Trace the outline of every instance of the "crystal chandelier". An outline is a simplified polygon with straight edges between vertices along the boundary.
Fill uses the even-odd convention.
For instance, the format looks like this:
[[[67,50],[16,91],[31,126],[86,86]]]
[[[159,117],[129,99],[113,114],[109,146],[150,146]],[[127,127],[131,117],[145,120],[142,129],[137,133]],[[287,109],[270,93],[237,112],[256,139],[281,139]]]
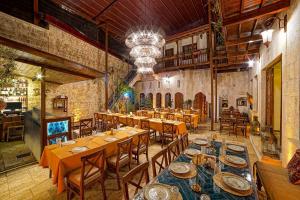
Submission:
[[[165,44],[164,33],[162,30],[153,26],[144,26],[136,29],[132,29],[128,31],[125,43],[127,47],[131,48],[130,54],[135,60],[134,64],[138,67],[138,73],[153,73],[153,68],[156,64],[155,58],[159,58],[162,54],[161,49]]]

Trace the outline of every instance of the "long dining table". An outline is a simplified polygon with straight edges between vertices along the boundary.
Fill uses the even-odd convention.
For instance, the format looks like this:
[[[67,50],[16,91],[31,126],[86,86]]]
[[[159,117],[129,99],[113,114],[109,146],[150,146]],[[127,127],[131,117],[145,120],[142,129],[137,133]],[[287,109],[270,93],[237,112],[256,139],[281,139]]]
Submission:
[[[213,141],[212,145],[215,151],[210,151],[208,150],[204,153],[213,156],[217,158],[218,167],[221,172],[229,172],[245,178],[251,183],[252,189],[253,191],[251,195],[242,197],[234,195],[225,191],[216,185],[213,180],[213,176],[215,175],[215,170],[207,168],[203,166],[196,166],[197,175],[193,178],[189,179],[184,179],[175,177],[170,171],[167,167],[152,180],[149,184],[158,183],[174,186],[178,188],[183,200],[198,200],[202,194],[207,194],[211,200],[258,200],[257,191],[256,185],[252,179],[252,174],[250,166],[250,162],[246,146],[244,146],[245,150],[246,151],[237,153],[230,150],[226,150],[226,155],[234,155],[242,158],[246,160],[247,164],[247,168],[240,169],[225,165],[218,160],[218,158],[222,151],[221,150],[222,142],[218,141]],[[180,162],[191,163],[191,158],[187,156],[182,152],[173,162]],[[201,192],[194,192],[191,187],[191,184],[198,183],[201,187]],[[134,200],[143,199],[143,189],[134,197]],[[187,147],[196,149],[201,150],[201,146],[193,143]]]
[[[80,167],[81,165],[81,157],[97,151],[101,149],[105,149],[106,157],[114,155],[117,151],[117,143],[131,137],[133,138],[133,143],[137,144],[138,139],[138,135],[146,132],[147,131],[138,128],[128,127],[124,127],[113,131],[114,135],[111,135],[111,131],[104,132],[100,132],[88,137],[76,139],[74,144],[64,145],[60,146],[56,144],[45,146],[44,150],[41,157],[40,164],[43,167],[47,167],[51,169],[52,173],[52,178],[53,184],[57,184],[57,192],[58,194],[63,192],[65,188],[64,179],[67,175],[71,171]],[[76,153],[72,152],[73,147],[87,147],[87,150],[82,152]],[[107,141],[106,139],[111,137],[116,138],[115,141]]]

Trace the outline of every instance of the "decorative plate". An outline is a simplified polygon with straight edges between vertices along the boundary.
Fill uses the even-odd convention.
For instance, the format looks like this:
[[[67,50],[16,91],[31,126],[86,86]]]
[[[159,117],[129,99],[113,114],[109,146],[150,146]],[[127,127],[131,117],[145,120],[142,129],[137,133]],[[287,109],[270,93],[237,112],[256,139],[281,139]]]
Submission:
[[[62,143],[63,146],[72,145],[70,144],[74,144],[77,143],[73,140],[68,140],[70,141],[66,141]]]
[[[194,142],[195,144],[203,146],[208,145],[208,141],[203,139],[196,139]]]
[[[244,147],[237,145],[236,145],[230,144],[232,145],[227,145],[227,148],[234,151],[240,152],[244,152],[245,151]]]
[[[185,150],[184,153],[190,156],[193,156],[197,154],[201,154],[201,151],[197,149],[191,148],[189,148]]]
[[[226,157],[225,157],[228,162],[238,165],[245,165],[247,164],[245,159],[241,158],[237,156],[230,155],[226,155]]]
[[[170,189],[171,188],[162,184],[155,183],[153,184],[147,185],[144,190],[144,197],[148,200],[171,200],[172,198],[172,193]]]
[[[117,138],[113,137],[108,137],[104,139],[105,141],[109,142],[113,142],[117,140]]]
[[[88,147],[84,146],[79,146],[81,147],[76,147],[72,148],[71,152],[72,151],[74,153],[78,153],[88,150]]]
[[[170,164],[169,169],[173,172],[177,174],[185,174],[189,172],[190,172],[191,168],[190,170],[190,165],[188,163],[180,162],[174,162]]]
[[[251,188],[251,186],[249,182],[245,179],[241,177],[234,175],[227,175],[227,174],[222,176],[222,181],[229,187],[234,190],[239,191],[249,191]]]

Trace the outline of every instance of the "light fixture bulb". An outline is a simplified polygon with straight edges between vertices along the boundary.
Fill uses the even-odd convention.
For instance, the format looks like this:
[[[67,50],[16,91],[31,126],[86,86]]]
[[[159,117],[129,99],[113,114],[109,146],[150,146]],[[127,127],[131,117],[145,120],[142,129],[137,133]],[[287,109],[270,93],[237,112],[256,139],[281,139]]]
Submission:
[[[255,66],[254,65],[254,61],[253,60],[249,60],[248,62],[248,66],[251,67]]]

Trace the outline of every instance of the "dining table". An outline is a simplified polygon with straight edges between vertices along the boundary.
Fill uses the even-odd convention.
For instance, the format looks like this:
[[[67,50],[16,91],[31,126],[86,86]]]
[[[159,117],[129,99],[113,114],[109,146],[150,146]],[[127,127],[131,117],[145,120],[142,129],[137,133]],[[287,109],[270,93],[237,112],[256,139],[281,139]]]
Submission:
[[[222,142],[218,141],[211,141],[211,148],[204,148],[198,145],[193,143],[187,147],[190,148],[197,149],[207,154],[216,158],[217,167],[219,171],[216,173],[225,172],[229,172],[247,179],[251,186],[253,191],[250,195],[246,196],[237,196],[233,194],[229,193],[217,186],[214,182],[213,178],[217,171],[206,166],[200,165],[196,165],[196,176],[192,178],[185,179],[174,176],[168,167],[159,173],[148,185],[152,184],[157,183],[168,185],[173,187],[176,186],[181,194],[183,200],[199,200],[201,195],[205,195],[209,196],[211,200],[258,200],[257,190],[256,185],[252,178],[252,174],[250,166],[250,162],[246,146],[244,146],[245,150],[246,151],[237,153],[227,149],[228,150],[223,151],[221,150]],[[239,157],[245,159],[247,163],[247,167],[241,169],[225,165],[219,161],[218,157],[224,153],[227,155],[234,155]],[[177,162],[192,163],[191,158],[182,152],[172,163]],[[142,200],[144,195],[142,189],[134,196],[133,200]],[[195,183],[199,184],[201,188],[201,192],[196,192],[190,187]]]
[[[131,127],[126,126],[118,129],[114,129],[112,133],[110,129],[110,131],[102,132],[94,132],[94,134],[90,136],[73,140],[74,142],[70,144],[66,142],[66,144],[62,143],[62,145],[54,144],[46,146],[45,147],[42,154],[41,159],[39,164],[43,167],[48,167],[52,172],[52,182],[57,185],[57,194],[61,193],[65,190],[65,186],[64,179],[67,175],[67,174],[73,170],[80,168],[81,164],[81,157],[95,152],[101,149],[105,149],[106,158],[113,155],[117,153],[117,143],[129,138],[133,138],[133,143],[136,145],[138,141],[138,135],[146,132],[145,130],[137,128]],[[86,151],[78,152],[71,151],[76,147],[86,147]],[[113,141],[107,139],[115,138]]]
[[[168,120],[156,118],[151,118],[149,119],[148,119],[150,123],[150,128],[161,133],[163,132],[163,123],[169,123],[174,125],[175,129],[177,135],[182,135],[186,133],[187,133],[187,131],[186,124],[184,122],[180,121],[172,120]]]
[[[192,128],[196,128],[198,127],[199,115],[195,114],[191,114],[177,113],[173,113],[175,114],[175,118],[180,121],[183,121],[183,116],[186,115],[190,116],[191,118],[191,125],[194,127]]]

